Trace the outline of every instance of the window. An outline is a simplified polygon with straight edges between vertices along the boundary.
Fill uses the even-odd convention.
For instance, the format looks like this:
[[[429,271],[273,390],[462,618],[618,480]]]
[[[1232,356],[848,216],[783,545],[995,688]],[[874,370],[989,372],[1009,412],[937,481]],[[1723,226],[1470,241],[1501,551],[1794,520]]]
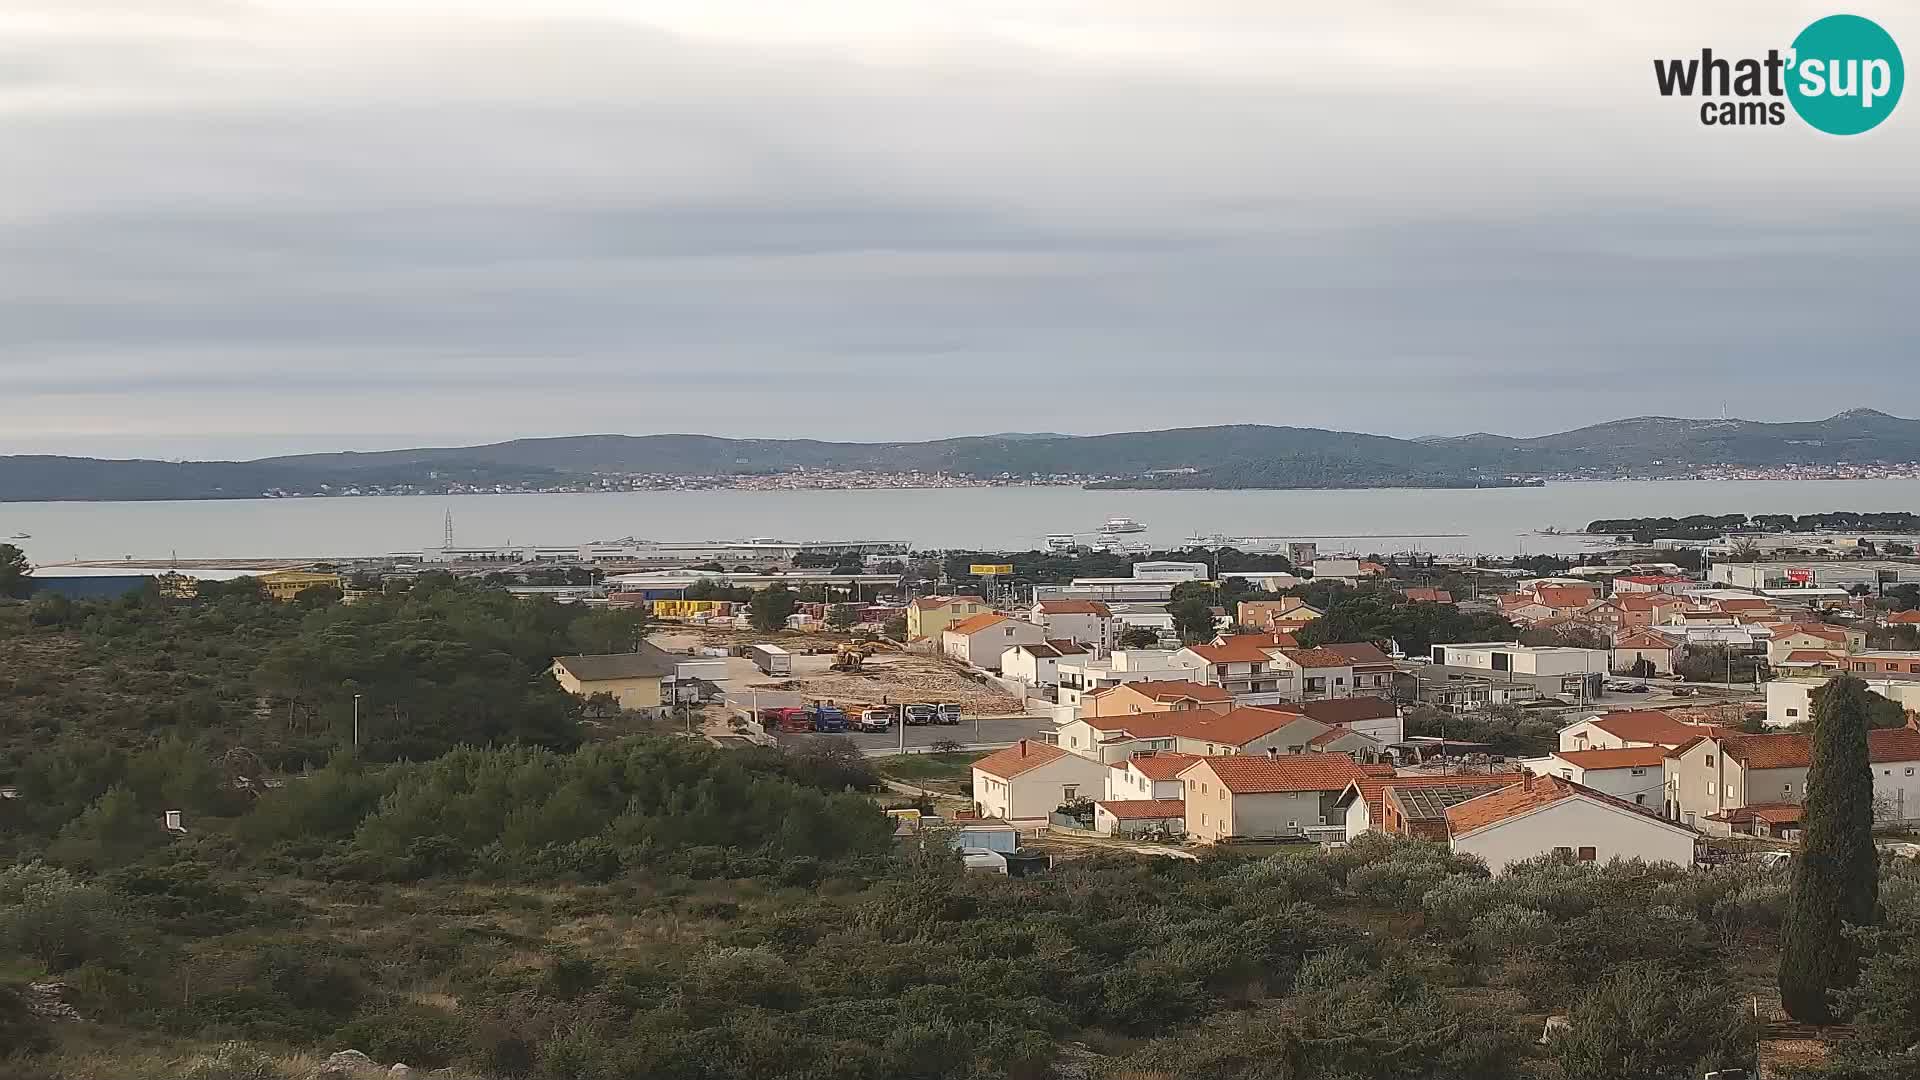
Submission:
[[[1335,677],[1335,685],[1345,686],[1345,677]]]
[[[1714,781],[1710,780],[1706,782],[1706,794],[1713,795],[1716,793],[1716,786]]]
[[[1328,825],[1328,819],[1323,815],[1319,817],[1319,825],[1324,826]]]
[[[1705,756],[1705,766],[1710,768],[1714,766],[1714,757],[1711,753]]]
[[[1559,857],[1571,857],[1573,853],[1573,848],[1566,846],[1558,846],[1554,848],[1554,854]]]
[[[1915,775],[1915,767],[1907,767],[1905,770],[1905,776],[1911,777]]]
[[[1792,783],[1787,783],[1783,785],[1783,794],[1791,795],[1793,788]]]
[[[1224,787],[1218,794],[1219,801],[1225,801],[1227,791]]]
[[[1208,817],[1204,812],[1201,815],[1200,821],[1202,825],[1206,825],[1208,822]]]
[[[1077,785],[1063,785],[1063,801],[1071,802],[1075,800],[1077,795]]]
[[[1584,862],[1592,862],[1597,860],[1597,852],[1595,847],[1589,846],[1583,846],[1579,848],[1578,860]]]
[[[1071,747],[1078,748],[1078,740],[1077,735],[1069,736],[1069,742]]]
[[[1209,793],[1210,789],[1208,784],[1205,782],[1201,782],[1201,790],[1202,794]]]
[[[1640,776],[1644,775],[1646,771],[1644,767],[1635,767],[1630,769],[1630,775],[1635,776]]]
[[[1645,805],[1646,796],[1643,792],[1642,794],[1636,794],[1634,798],[1636,805]]]
[[[1786,708],[1785,713],[1788,717],[1798,716],[1800,711],[1796,708]]]

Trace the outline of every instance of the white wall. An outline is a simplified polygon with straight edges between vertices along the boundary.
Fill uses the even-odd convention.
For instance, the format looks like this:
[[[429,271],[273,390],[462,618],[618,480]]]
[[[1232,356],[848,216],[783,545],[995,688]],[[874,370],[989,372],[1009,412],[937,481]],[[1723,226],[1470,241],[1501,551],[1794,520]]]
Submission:
[[[1875,811],[1883,820],[1911,821],[1920,820],[1920,762],[1873,763]]]
[[[1070,754],[1004,782],[979,770],[974,770],[974,798],[984,814],[1011,820],[1044,818],[1066,800],[1066,787],[1075,787],[1075,797],[1097,800],[1104,795],[1106,775],[1112,769],[1091,759]]]
[[[1596,861],[1604,863],[1614,858],[1639,858],[1691,866],[1694,853],[1694,836],[1652,817],[1575,796],[1554,803],[1545,808],[1453,840],[1454,851],[1481,856],[1496,875],[1512,863],[1552,852],[1557,847],[1569,847],[1577,854],[1581,847],[1596,848]]]
[[[1550,758],[1546,769],[1535,769],[1532,761],[1522,763],[1536,773],[1545,771],[1632,803],[1644,806],[1657,813],[1662,809],[1665,799],[1665,770],[1661,764],[1639,767],[1639,775],[1634,775],[1634,768],[1584,769],[1558,758]]]

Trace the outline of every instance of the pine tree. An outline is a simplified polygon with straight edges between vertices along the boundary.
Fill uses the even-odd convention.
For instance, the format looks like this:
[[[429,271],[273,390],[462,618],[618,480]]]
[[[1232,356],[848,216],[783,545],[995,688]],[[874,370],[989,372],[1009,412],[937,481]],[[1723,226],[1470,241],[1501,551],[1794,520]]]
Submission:
[[[1878,921],[1877,853],[1872,840],[1873,782],[1868,752],[1869,692],[1862,680],[1842,674],[1816,693],[1803,842],[1796,864],[1784,927],[1779,982],[1783,1006],[1790,1017],[1807,1024],[1833,1021],[1829,991],[1848,988],[1856,978],[1858,964],[1857,947],[1842,934],[1843,924],[1868,925]]]

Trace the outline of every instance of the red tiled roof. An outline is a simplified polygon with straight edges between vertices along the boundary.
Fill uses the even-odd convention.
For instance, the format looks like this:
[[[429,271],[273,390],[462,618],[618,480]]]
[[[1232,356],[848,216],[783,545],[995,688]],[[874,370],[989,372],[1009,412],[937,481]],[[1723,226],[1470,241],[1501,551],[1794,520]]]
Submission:
[[[1347,725],[1361,721],[1390,718],[1396,715],[1397,707],[1390,701],[1376,696],[1356,696],[1358,697],[1326,699],[1307,702],[1284,703],[1265,707],[1275,711],[1292,712],[1307,716],[1319,722],[1333,726]]]
[[[1119,820],[1131,820],[1184,819],[1184,799],[1151,799],[1147,800],[1121,800],[1099,801],[1095,804]]]
[[[1579,607],[1591,602],[1597,598],[1597,589],[1590,586],[1539,586],[1533,592],[1538,601],[1548,606],[1559,608]]]
[[[1327,644],[1319,647],[1318,651],[1335,653],[1343,657],[1350,663],[1356,666],[1392,666],[1392,660],[1373,643],[1359,643]]]
[[[1556,751],[1553,756],[1584,769],[1606,769],[1661,766],[1666,755],[1666,748],[1661,746],[1617,749],[1599,749],[1564,751]]]
[[[1708,732],[1699,726],[1683,724],[1665,712],[1650,710],[1633,710],[1608,713],[1592,718],[1594,725],[1625,741],[1654,743],[1669,747]]]
[[[1519,773],[1396,776],[1371,772],[1372,766],[1360,766],[1365,775],[1346,790],[1340,802],[1345,803],[1349,795],[1364,799],[1369,808],[1371,822],[1377,827],[1383,816],[1384,792],[1389,787],[1408,787],[1470,785],[1501,787],[1516,783],[1523,778]]]
[[[1640,628],[1623,635],[1615,641],[1614,649],[1641,649],[1645,650],[1672,649],[1675,645],[1673,641],[1649,629]]]
[[[1801,768],[1811,767],[1811,736],[1793,731],[1761,734],[1731,733],[1721,735],[1718,741],[1723,753],[1750,769]],[[1870,730],[1868,734],[1869,761],[1876,764],[1920,761],[1920,730],[1909,727]],[[1670,757],[1678,757],[1701,740],[1692,740],[1668,752]]]
[[[1686,828],[1654,815],[1648,809],[1563,778],[1549,775],[1523,778],[1521,782],[1488,793],[1447,808],[1446,815],[1450,834],[1457,836],[1476,831],[1566,799],[1579,796],[1616,806],[1676,829]]]
[[[1446,604],[1450,604],[1454,601],[1449,590],[1430,588],[1410,588],[1403,591],[1403,596],[1409,602],[1426,602]]]
[[[1797,804],[1781,803],[1749,804],[1749,805],[1722,811],[1707,816],[1708,820],[1731,822],[1743,822],[1757,820],[1776,825],[1792,825],[1804,819],[1804,806]]]
[[[970,635],[1008,620],[1004,616],[993,613],[982,613],[970,617],[945,628],[945,632]]]
[[[1103,617],[1111,617],[1112,611],[1106,604],[1096,601],[1064,599],[1062,600],[1046,600],[1038,602],[1037,608],[1043,615],[1056,614],[1072,614],[1095,615]]]
[[[1210,768],[1223,786],[1236,795],[1316,791],[1340,791],[1365,776],[1346,754],[1313,754],[1277,756],[1255,755],[1236,755],[1208,757],[1184,770],[1183,776],[1201,768]]]
[[[1301,668],[1334,668],[1351,666],[1352,662],[1344,655],[1328,647],[1308,649],[1295,649],[1283,650],[1283,655]]]
[[[1759,598],[1746,599],[1742,598],[1729,598],[1719,600],[1715,602],[1722,611],[1734,612],[1739,611],[1751,611],[1763,609],[1772,609],[1773,605],[1769,601]]]
[[[973,768],[1003,780],[1010,779],[1068,756],[1069,752],[1052,745],[1023,739],[1014,745],[994,752],[973,762]]]
[[[1844,660],[1845,654],[1839,650],[1821,650],[1797,649],[1789,652],[1785,658],[1785,662],[1839,662]]]
[[[1298,644],[1288,635],[1278,635],[1285,640],[1277,640],[1273,633],[1236,635],[1219,639],[1217,644],[1188,646],[1189,650],[1211,663],[1238,663],[1263,662],[1270,659],[1266,650],[1290,648]]]
[[[1915,610],[1889,613],[1884,621],[1890,624],[1920,624],[1920,609]]]
[[[1679,598],[1665,593],[1642,593],[1631,592],[1623,594],[1616,594],[1611,601],[1623,610],[1650,611],[1660,607],[1676,606],[1682,603]]]
[[[1821,638],[1825,640],[1844,642],[1846,638],[1845,632],[1841,628],[1822,624],[1812,624],[1797,623],[1784,625],[1776,630],[1776,636],[1789,636],[1793,634],[1804,634]]]
[[[1213,703],[1231,701],[1231,694],[1222,687],[1205,685],[1185,680],[1147,680],[1120,684],[1096,691],[1087,696],[1096,697],[1123,689],[1129,689],[1158,702],[1185,700]],[[1090,718],[1103,721],[1107,717]]]
[[[1393,765],[1385,763],[1359,763],[1358,767],[1367,778],[1390,778],[1395,776],[1396,771]]]
[[[1120,764],[1121,768],[1129,765],[1150,779],[1162,781],[1176,779],[1179,773],[1202,758],[1198,755],[1166,751],[1136,753]]]
[[[912,605],[922,610],[934,610],[958,602],[967,602],[977,604],[984,604],[984,599],[978,596],[968,595],[957,596],[936,596],[915,598]]]

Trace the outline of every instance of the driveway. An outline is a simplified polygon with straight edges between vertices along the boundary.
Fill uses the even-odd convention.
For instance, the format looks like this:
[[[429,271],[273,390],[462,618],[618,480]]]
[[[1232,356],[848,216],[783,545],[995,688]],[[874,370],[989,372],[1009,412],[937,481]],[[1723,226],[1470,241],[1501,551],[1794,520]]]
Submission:
[[[1039,739],[1056,731],[1052,720],[1044,717],[965,718],[960,725],[896,726],[886,734],[851,732],[845,736],[870,757],[900,752],[903,744],[907,752],[928,752],[937,743],[948,741],[958,743],[965,749],[989,750],[1011,745],[1023,738]],[[776,735],[782,742],[813,737],[807,733],[782,733]]]

